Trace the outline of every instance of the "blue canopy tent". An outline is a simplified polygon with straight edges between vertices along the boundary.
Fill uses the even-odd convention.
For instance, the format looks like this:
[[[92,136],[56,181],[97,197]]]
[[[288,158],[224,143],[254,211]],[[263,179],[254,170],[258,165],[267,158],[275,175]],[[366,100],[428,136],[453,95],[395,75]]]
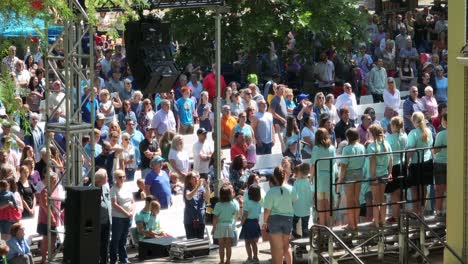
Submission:
[[[32,36],[41,36],[40,30],[42,32],[45,28],[45,21],[35,17],[32,21],[25,18],[18,18],[8,19],[4,16],[0,14],[0,36],[7,37]],[[53,41],[56,37],[60,35],[63,30],[63,26],[49,25],[48,31],[49,41]],[[14,15],[11,16],[14,17]]]

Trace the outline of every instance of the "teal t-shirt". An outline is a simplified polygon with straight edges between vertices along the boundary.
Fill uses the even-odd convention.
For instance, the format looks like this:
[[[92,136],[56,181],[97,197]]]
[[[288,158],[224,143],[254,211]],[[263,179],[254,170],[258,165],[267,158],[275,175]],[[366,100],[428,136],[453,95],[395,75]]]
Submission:
[[[256,202],[248,199],[246,200],[244,200],[244,204],[243,211],[248,213],[247,219],[258,219],[261,213],[262,209],[260,202]]]
[[[400,151],[405,150],[407,144],[408,138],[408,136],[404,133],[391,133],[393,134],[389,134],[386,138],[387,142],[391,145],[392,151]],[[399,153],[395,153],[394,155],[393,153],[393,165],[398,165],[403,161],[404,163],[404,155],[403,155]]]
[[[296,194],[298,199],[293,204],[294,211],[294,215],[299,217],[310,216],[310,210],[312,206],[313,198],[313,186],[308,178],[302,179],[296,179],[293,186],[293,189]]]
[[[327,148],[322,147],[322,146],[317,145],[313,148],[310,163],[312,167],[319,158],[335,157],[336,155],[336,151],[335,147],[331,145]],[[330,161],[328,160],[322,160],[317,162],[317,169],[318,175],[316,176],[329,176],[330,174]],[[332,164],[336,161],[332,160]]]
[[[365,181],[361,183],[360,197],[359,198],[360,204],[365,204],[366,201],[365,198],[366,193],[371,191],[369,187],[371,187],[370,186],[368,181]],[[370,178],[369,167],[369,159],[367,158],[366,157],[365,162],[363,168],[364,175],[364,179],[367,180],[371,179]]]
[[[233,201],[227,202],[220,202],[216,203],[213,213],[215,215],[218,217],[218,223],[222,223],[229,224],[229,223],[234,224],[235,222],[236,217],[239,211],[239,204],[234,199]]]
[[[141,223],[146,231],[149,231],[150,224],[150,220],[152,216],[150,211],[146,211],[142,210],[136,214],[135,217],[135,222],[137,225]],[[137,231],[138,240],[142,240],[144,237],[143,235],[138,232]]]
[[[443,146],[447,146],[447,134],[448,136],[447,130],[442,130],[444,131],[440,131],[436,136],[436,138],[434,146],[437,147]],[[434,159],[435,162],[438,163],[447,163],[447,148],[445,147],[446,148],[441,148],[439,152],[435,154]]]
[[[433,139],[431,130],[428,128],[426,128],[428,135],[428,139],[425,143],[422,138],[422,131],[419,127],[415,129],[411,130],[408,136],[408,140],[407,144],[406,149],[431,147],[433,144]],[[423,161],[429,161],[432,157],[432,153],[430,149],[418,151],[420,153],[419,157],[424,158]],[[412,157],[412,163],[417,163],[418,161],[418,156],[416,152],[415,152]]]
[[[388,175],[388,168],[391,156],[390,154],[385,154],[383,155],[376,155],[375,158],[376,164],[376,168],[375,177],[383,177]],[[367,153],[370,154],[387,152],[391,152],[392,151],[391,147],[387,141],[382,141],[384,142],[379,142],[378,141],[377,146],[375,142],[369,144],[367,148]]]
[[[347,164],[347,170],[353,170],[362,169],[364,165],[366,157],[365,156],[361,157],[356,157],[350,158],[345,156],[356,155],[361,155],[366,154],[366,152],[365,148],[362,144],[358,143],[351,145],[349,145],[343,148],[342,155],[343,156],[340,160],[340,163],[345,164]]]
[[[294,216],[294,211],[293,204],[297,199],[297,195],[293,189],[293,187],[285,184],[286,185],[272,187],[267,193],[264,200],[264,208],[271,210],[271,215]]]

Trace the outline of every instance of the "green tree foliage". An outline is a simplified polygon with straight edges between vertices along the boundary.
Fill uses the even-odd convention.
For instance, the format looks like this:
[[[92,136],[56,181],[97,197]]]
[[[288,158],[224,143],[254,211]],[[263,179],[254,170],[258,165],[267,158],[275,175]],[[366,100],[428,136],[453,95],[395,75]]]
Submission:
[[[223,63],[230,62],[237,59],[236,52],[243,51],[253,56],[259,53],[267,51],[271,41],[282,48],[286,45],[288,32],[294,32],[298,52],[302,55],[308,57],[313,51],[314,43],[320,42],[324,48],[333,45],[339,49],[346,47],[348,43],[354,40],[358,41],[364,38],[365,15],[360,13],[355,6],[357,0],[227,0],[226,2],[230,9],[228,13],[223,15],[222,24],[222,45]],[[216,13],[212,10],[200,9],[179,9],[168,11],[164,19],[171,22],[173,37],[180,42],[181,50],[178,59],[183,62],[195,61],[208,64],[213,61],[214,53],[213,49],[214,43],[214,18]]]

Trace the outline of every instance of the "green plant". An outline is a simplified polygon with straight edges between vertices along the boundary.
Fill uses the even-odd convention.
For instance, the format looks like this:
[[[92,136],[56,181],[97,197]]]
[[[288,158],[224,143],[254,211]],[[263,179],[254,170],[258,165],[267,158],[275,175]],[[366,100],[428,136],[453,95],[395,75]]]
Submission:
[[[0,81],[0,99],[5,109],[8,116],[8,121],[12,123],[14,122],[14,117],[17,116],[22,120],[23,120],[21,130],[28,132],[29,122],[28,118],[26,118],[26,114],[25,110],[17,99],[15,93],[16,89],[16,85],[9,72],[4,68],[3,68],[1,72]]]

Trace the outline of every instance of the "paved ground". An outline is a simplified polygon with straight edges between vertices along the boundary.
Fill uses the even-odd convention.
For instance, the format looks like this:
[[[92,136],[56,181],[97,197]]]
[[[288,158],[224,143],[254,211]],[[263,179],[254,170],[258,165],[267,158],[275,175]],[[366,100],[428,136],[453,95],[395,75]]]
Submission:
[[[176,261],[169,258],[153,259],[154,260],[141,261],[136,257],[137,253],[136,249],[131,249],[133,250],[129,250],[130,254],[130,261],[133,263],[185,263],[219,263],[219,259],[218,250],[212,250],[209,256],[188,260],[182,261]],[[243,244],[239,243],[238,247],[232,247],[232,256],[231,263],[235,264],[239,264],[244,262],[247,258],[247,254]],[[259,259],[261,263],[269,263],[270,256],[265,254],[259,254]],[[258,246],[259,250],[264,249],[269,249],[269,245],[268,242],[259,242]]]

